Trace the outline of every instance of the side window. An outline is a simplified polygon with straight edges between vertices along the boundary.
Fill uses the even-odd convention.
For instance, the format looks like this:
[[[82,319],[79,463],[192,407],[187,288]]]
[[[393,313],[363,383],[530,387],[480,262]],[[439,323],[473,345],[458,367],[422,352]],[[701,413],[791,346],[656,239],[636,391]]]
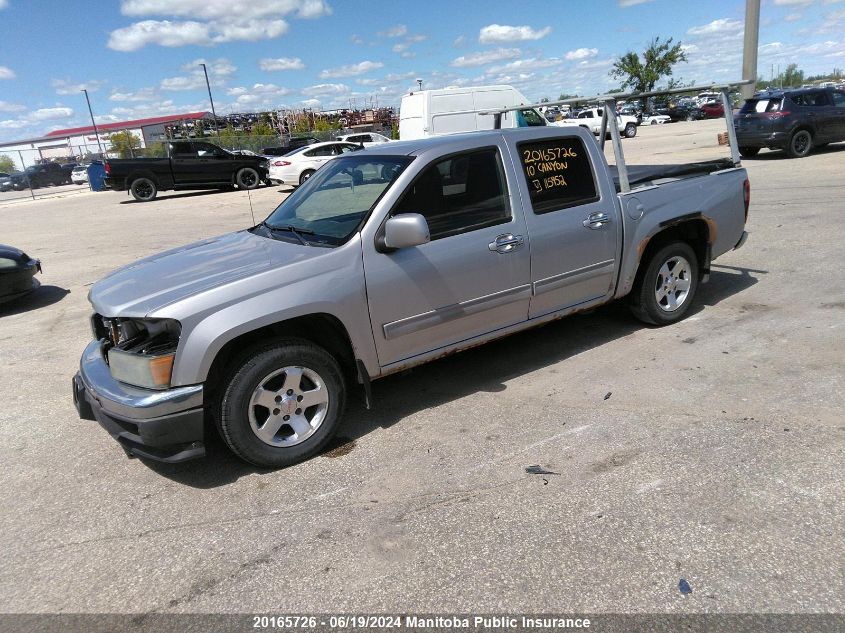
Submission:
[[[832,94],[834,105],[838,107],[845,107],[845,92],[833,92]]]
[[[218,148],[212,145],[204,143],[194,143],[194,150],[198,157],[205,158],[212,157],[218,154]]]
[[[507,186],[501,159],[497,149],[490,148],[458,154],[429,165],[408,189],[392,213],[420,213],[427,219],[432,241],[504,223],[510,221],[511,215]]]
[[[323,157],[336,155],[334,153],[334,147],[336,146],[330,145],[320,147],[304,152],[304,155],[310,157]]]
[[[525,142],[518,144],[519,158],[529,189],[532,206],[535,214],[542,214],[597,201],[599,198],[588,152],[578,137],[567,137],[546,140]]]
[[[190,143],[185,143],[179,142],[172,144],[172,156],[182,158],[195,157],[196,155],[195,150],[194,152]]]

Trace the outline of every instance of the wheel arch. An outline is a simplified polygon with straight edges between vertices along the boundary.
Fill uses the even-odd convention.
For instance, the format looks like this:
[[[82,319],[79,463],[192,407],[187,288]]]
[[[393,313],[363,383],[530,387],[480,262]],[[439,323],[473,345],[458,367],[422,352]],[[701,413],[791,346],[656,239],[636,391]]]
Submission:
[[[163,188],[160,180],[155,173],[150,170],[136,170],[129,173],[125,180],[126,189],[129,189],[134,181],[140,178],[147,178],[151,180],[160,191]]]
[[[638,257],[636,273],[632,288],[636,288],[641,280],[643,272],[654,253],[671,242],[680,241],[688,243],[695,252],[700,276],[706,278],[710,271],[710,248],[716,237],[716,227],[714,222],[700,213],[693,213],[676,219],[662,223],[654,233],[642,240],[638,246]]]
[[[205,381],[204,395],[207,404],[213,402],[218,393],[223,379],[233,364],[239,361],[246,350],[260,344],[269,342],[275,339],[295,337],[303,339],[320,346],[337,359],[348,382],[354,384],[362,379],[368,382],[369,376],[359,376],[359,365],[351,338],[345,326],[335,315],[322,312],[292,317],[244,332],[227,341],[216,353],[210,365]]]

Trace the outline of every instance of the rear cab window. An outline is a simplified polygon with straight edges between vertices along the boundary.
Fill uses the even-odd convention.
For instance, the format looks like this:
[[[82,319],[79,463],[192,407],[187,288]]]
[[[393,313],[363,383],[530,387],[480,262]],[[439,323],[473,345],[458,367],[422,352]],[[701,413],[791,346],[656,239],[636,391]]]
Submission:
[[[753,98],[746,101],[743,105],[740,111],[741,114],[760,113],[780,111],[782,106],[782,99],[779,97],[773,97],[771,98]]]
[[[598,201],[600,198],[589,154],[581,139],[577,137],[564,137],[542,140],[517,143],[519,161],[527,184],[534,213],[538,215]]]

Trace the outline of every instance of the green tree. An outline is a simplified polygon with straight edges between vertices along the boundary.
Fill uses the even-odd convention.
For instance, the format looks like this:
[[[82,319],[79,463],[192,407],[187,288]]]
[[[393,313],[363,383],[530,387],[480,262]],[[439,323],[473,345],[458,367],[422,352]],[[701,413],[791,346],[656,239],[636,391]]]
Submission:
[[[141,145],[140,139],[137,135],[133,134],[128,130],[114,133],[110,136],[111,150],[118,153],[120,158],[129,158],[135,155],[135,150],[140,149]]]
[[[18,170],[15,163],[12,158],[7,155],[0,155],[0,172],[10,173]]]
[[[264,121],[261,121],[252,126],[250,134],[252,136],[271,136],[275,135],[275,131],[271,125]]]
[[[226,127],[219,131],[219,142],[222,147],[228,149],[240,149],[240,139],[238,134],[231,125],[227,125]]]
[[[631,89],[636,92],[647,92],[652,90],[661,78],[671,76],[675,64],[688,60],[682,48],[682,43],[672,44],[673,38],[663,41],[659,37],[655,37],[650,43],[642,55],[630,51],[616,59],[609,74],[614,78],[622,80],[622,87]]]
[[[804,72],[798,69],[797,64],[791,63],[786,68],[784,72],[779,77],[779,85],[783,87],[800,87],[804,81]]]

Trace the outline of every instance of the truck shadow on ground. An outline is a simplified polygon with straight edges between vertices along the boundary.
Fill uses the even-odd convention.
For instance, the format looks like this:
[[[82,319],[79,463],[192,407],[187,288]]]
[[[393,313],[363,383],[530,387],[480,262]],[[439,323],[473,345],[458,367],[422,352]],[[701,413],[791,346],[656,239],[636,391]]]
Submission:
[[[0,318],[15,315],[45,307],[57,303],[70,293],[70,290],[56,286],[48,285],[43,285],[30,294],[15,300],[8,303],[0,304]]]
[[[140,202],[131,197],[128,199],[120,202],[119,204],[142,204],[153,203],[175,199],[186,198],[229,192],[229,189],[209,189],[207,190],[200,190],[161,196],[157,196],[152,200],[144,202]]]
[[[453,355],[373,383],[373,410],[366,410],[359,393],[352,391],[345,418],[335,438],[314,460],[336,458],[353,451],[354,442],[377,428],[389,428],[418,411],[448,403],[479,391],[496,393],[506,391],[505,381],[543,368],[648,327],[633,318],[624,303],[619,301],[582,314],[578,314]],[[145,461],[147,466],[166,478],[190,487],[209,488],[230,484],[248,473],[270,474],[278,471],[257,468],[241,461],[228,450],[212,427],[206,433],[207,455],[206,459],[172,465]],[[710,283],[701,286],[689,316],[699,313],[756,284],[760,275],[768,271],[713,265]]]

